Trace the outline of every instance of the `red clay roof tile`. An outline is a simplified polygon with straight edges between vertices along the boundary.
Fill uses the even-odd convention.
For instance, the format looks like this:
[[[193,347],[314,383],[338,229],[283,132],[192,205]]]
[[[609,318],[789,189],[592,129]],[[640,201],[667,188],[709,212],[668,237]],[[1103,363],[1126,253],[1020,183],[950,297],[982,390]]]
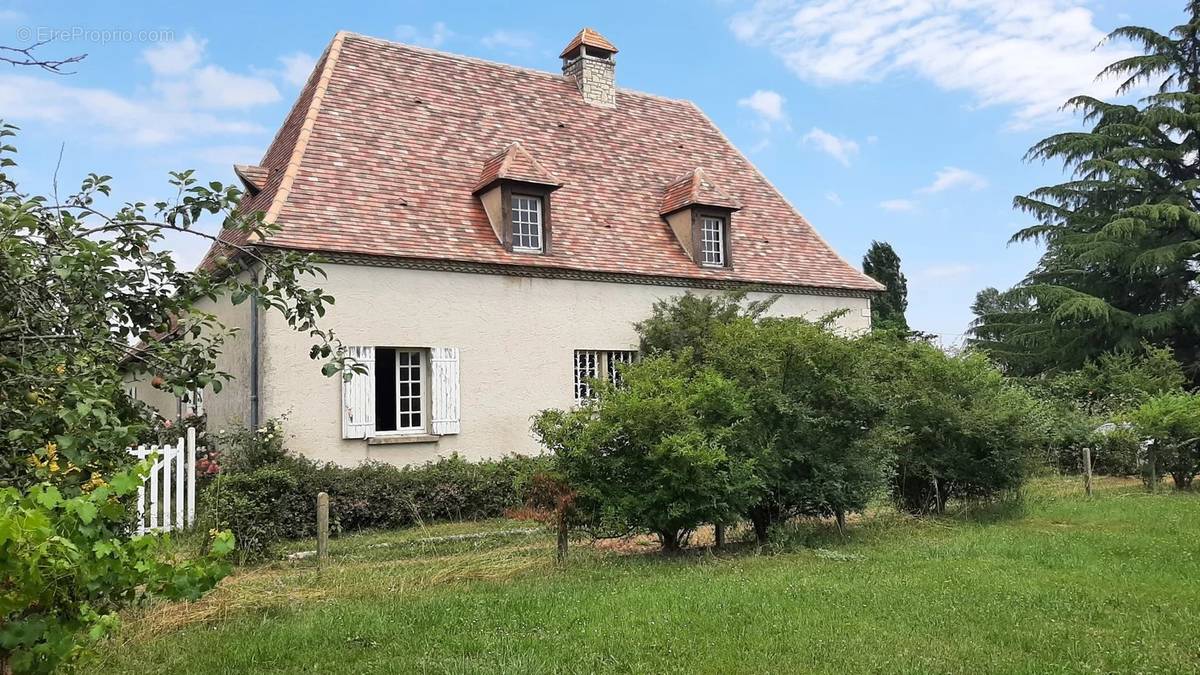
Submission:
[[[701,168],[695,168],[677,179],[668,186],[664,192],[659,213],[664,216],[689,206],[695,205],[710,206],[738,210],[742,207],[738,201],[715,186]]]
[[[473,192],[477,193],[499,180],[511,180],[551,186],[562,186],[561,182],[551,174],[517,142],[513,142],[500,152],[485,162]]]
[[[619,50],[609,41],[593,29],[585,27],[580,31],[562,51],[559,58],[565,58],[582,44],[586,46],[608,51],[616,54]]]
[[[243,209],[267,211],[282,229],[262,243],[291,249],[683,278],[875,291],[883,287],[841,259],[799,214],[693,103],[618,89],[615,108],[587,105],[573,81],[561,76],[339,32],[259,165],[271,170],[263,191],[243,203]],[[498,243],[480,201],[472,193],[480,179],[480,168],[495,156],[497,139],[513,139],[549,175],[563,180],[553,199],[555,249],[548,255],[509,253]],[[732,268],[699,267],[684,253],[659,211],[666,188],[695,166],[704,166],[706,178],[742,206],[731,228],[732,246],[739,252]],[[293,176],[281,191],[285,174]]]

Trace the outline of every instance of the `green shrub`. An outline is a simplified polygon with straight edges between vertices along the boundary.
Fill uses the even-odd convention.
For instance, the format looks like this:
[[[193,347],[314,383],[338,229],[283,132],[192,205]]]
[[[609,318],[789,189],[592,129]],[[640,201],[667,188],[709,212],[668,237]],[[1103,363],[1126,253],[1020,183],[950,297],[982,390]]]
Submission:
[[[841,524],[847,512],[863,511],[869,499],[886,485],[892,466],[892,448],[882,439],[883,402],[868,376],[869,362],[862,341],[834,334],[826,326],[797,319],[769,319],[758,321],[743,317],[717,328],[707,349],[713,368],[735,381],[748,400],[748,419],[734,439],[739,452],[755,459],[755,471],[764,484],[761,495],[747,511],[760,543],[765,543],[772,526],[794,516],[836,517]]]
[[[1138,434],[1151,442],[1148,451],[1149,460],[1156,469],[1155,475],[1164,470],[1171,475],[1177,489],[1189,489],[1195,476],[1200,470],[1200,397],[1183,393],[1168,393],[1149,399],[1131,414],[1130,418]]]
[[[1098,474],[1116,476],[1130,476],[1139,474],[1145,459],[1142,444],[1143,440],[1135,430],[1118,427],[1107,433],[1097,433],[1093,435],[1090,446],[1092,450],[1093,472]]]
[[[495,518],[523,505],[524,489],[531,475],[549,466],[547,458],[514,456],[471,463],[456,455],[420,466],[400,467],[379,463],[368,463],[353,467],[324,464],[285,454],[273,463],[246,472],[226,471],[204,490],[201,501],[204,517],[214,524],[233,530],[245,558],[263,557],[280,541],[315,535],[316,496],[320,492],[329,493],[331,528],[337,533],[373,528],[397,528],[425,522]]]
[[[686,355],[648,358],[622,369],[622,387],[596,382],[597,400],[573,410],[546,410],[535,417],[534,428],[544,445],[555,453],[556,467],[577,494],[575,505],[580,518],[595,527],[615,533],[627,528],[656,533],[665,551],[677,551],[694,528],[704,522],[731,522],[753,502],[761,483],[755,475],[753,460],[729,451],[739,423],[745,419],[745,398],[734,383],[707,369],[695,369]]]
[[[926,343],[882,338],[873,351],[876,360],[872,369],[881,389],[888,397],[889,423],[897,434],[897,468],[892,488],[893,496],[899,507],[912,512],[943,512],[949,499],[989,499],[1020,488],[1037,451],[1053,442],[1055,418],[1031,393],[1009,382],[979,353],[951,356]]]
[[[182,561],[173,560],[169,535],[128,536],[128,505],[148,471],[148,460],[110,476],[108,482],[95,477],[80,490],[42,482],[21,490],[9,486],[0,490],[0,672],[49,673],[91,647],[118,625],[118,610],[148,597],[196,600],[228,573],[229,566],[223,559],[234,547],[229,532],[214,534],[206,554]]]

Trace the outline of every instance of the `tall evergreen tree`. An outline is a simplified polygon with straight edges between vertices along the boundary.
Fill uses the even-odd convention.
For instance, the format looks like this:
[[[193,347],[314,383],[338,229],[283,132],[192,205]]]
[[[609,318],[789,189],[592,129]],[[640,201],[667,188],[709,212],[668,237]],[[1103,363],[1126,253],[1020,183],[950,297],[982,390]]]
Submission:
[[[974,344],[990,351],[1013,370],[1038,372],[1075,368],[1104,352],[1138,349],[1143,342],[1170,347],[1194,381],[1200,381],[1200,284],[1200,39],[1200,0],[1188,0],[1187,21],[1164,35],[1148,28],[1129,26],[1112,31],[1107,40],[1124,39],[1141,46],[1144,54],[1116,61],[1099,74],[1121,78],[1118,97],[1151,84],[1156,90],[1133,104],[1114,104],[1088,96],[1075,96],[1066,106],[1081,112],[1091,131],[1052,135],[1030,148],[1026,160],[1060,161],[1072,172],[1071,181],[1040,188],[1015,199],[1015,207],[1035,217],[1039,222],[1016,233],[1011,241],[1041,241],[1047,248],[1038,265],[1013,289],[1002,294],[1006,301],[982,308],[973,328]]]
[[[907,331],[909,327],[905,315],[908,304],[907,297],[907,280],[900,268],[901,261],[891,245],[886,242],[873,241],[862,261],[863,272],[886,286],[886,292],[872,300],[872,327],[877,328],[895,328]]]

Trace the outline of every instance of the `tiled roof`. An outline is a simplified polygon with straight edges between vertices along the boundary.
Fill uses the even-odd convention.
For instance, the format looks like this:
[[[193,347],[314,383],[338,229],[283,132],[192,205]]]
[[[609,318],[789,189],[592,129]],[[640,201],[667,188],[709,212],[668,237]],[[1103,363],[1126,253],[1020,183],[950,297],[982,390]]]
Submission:
[[[235,173],[248,187],[255,191],[260,191],[265,185],[271,170],[260,166],[235,164],[234,167]]]
[[[473,192],[477,192],[499,180],[511,180],[559,187],[562,183],[551,174],[517,142],[513,142],[500,152],[485,162]]]
[[[263,211],[282,228],[262,243],[291,249],[592,272],[873,291],[882,287],[840,258],[778,192],[693,103],[617,89],[615,108],[586,105],[574,81],[557,74],[518,68],[342,32],[334,38],[260,165],[271,170],[263,191],[243,202],[243,208]],[[553,194],[554,249],[548,256],[507,251],[497,241],[480,200],[473,194],[482,168],[502,144],[515,141],[564,185]],[[742,206],[730,223],[732,246],[739,253],[731,269],[700,267],[690,260],[659,213],[664,190],[681,175],[697,166]]]
[[[559,58],[565,58],[582,44],[586,46],[608,51],[614,53],[618,52],[617,48],[609,41],[592,28],[585,28],[580,31],[562,51]]]
[[[664,192],[659,213],[664,216],[686,207],[694,205],[711,206],[736,210],[742,208],[738,201],[716,187],[701,168],[695,168],[671,183]]]

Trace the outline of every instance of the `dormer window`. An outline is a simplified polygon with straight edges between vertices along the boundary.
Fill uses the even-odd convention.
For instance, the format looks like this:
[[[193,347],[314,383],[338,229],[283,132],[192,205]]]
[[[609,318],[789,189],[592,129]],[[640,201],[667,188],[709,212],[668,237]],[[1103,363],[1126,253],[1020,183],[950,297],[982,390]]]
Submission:
[[[732,266],[731,244],[733,239],[733,214],[741,208],[738,201],[715,186],[702,169],[696,168],[671,182],[664,191],[660,211],[684,252],[691,260],[702,267],[727,268]]]
[[[513,194],[511,200],[512,246],[513,251],[539,252],[543,250],[542,242],[543,206],[543,198],[537,196]]]
[[[707,266],[724,267],[726,258],[725,251],[726,246],[725,225],[725,219],[717,216],[702,216],[700,231],[701,235],[700,244],[701,264]]]
[[[550,195],[562,185],[518,143],[514,143],[485,162],[474,192],[479,199],[496,236],[502,246],[512,253],[549,255],[551,246],[553,226]]]

